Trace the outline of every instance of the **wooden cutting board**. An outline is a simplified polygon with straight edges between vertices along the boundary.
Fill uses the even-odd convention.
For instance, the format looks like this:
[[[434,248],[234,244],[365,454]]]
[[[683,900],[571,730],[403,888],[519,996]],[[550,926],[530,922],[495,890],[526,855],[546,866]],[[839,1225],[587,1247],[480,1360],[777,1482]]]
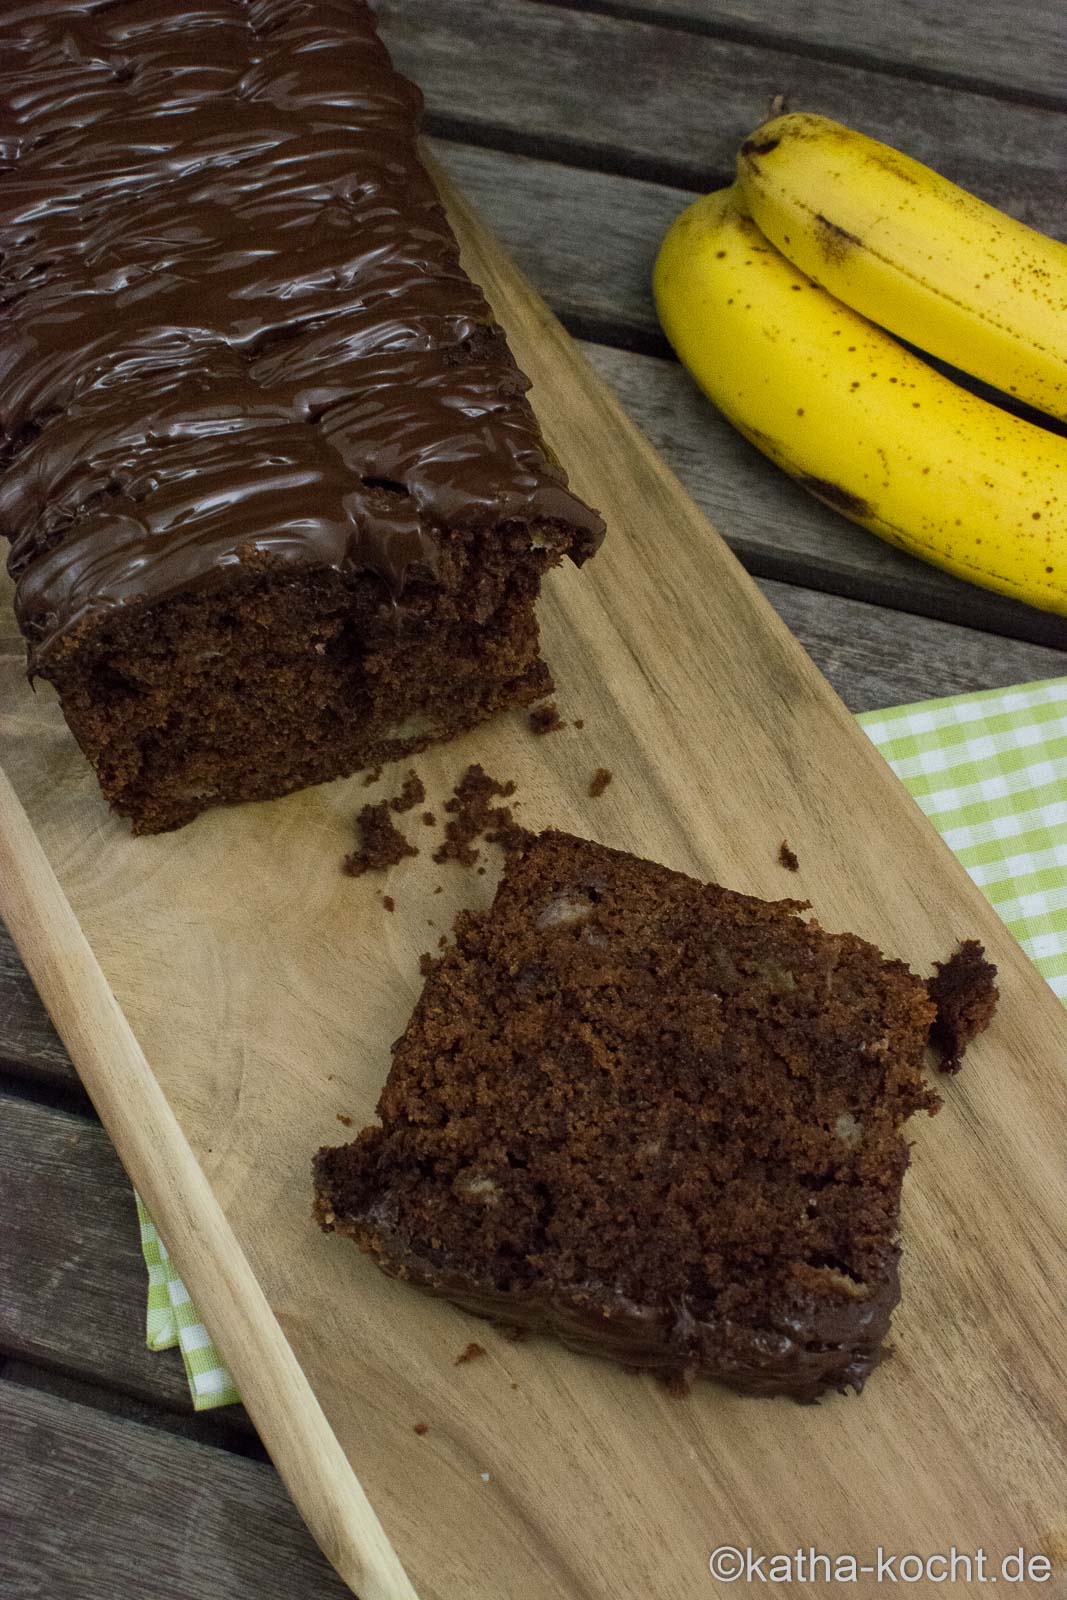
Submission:
[[[371,795],[396,792],[397,770],[368,792],[357,777],[272,803],[210,813],[179,833],[137,840],[109,816],[45,686],[31,694],[4,596],[0,699],[0,908],[133,1179],[150,1206],[291,1492],[323,1548],[363,1600],[670,1600],[739,1592],[708,1574],[709,1552],[723,1543],[770,1553],[805,1547],[873,1560],[877,1545],[900,1554],[976,1549],[1067,1555],[1067,1353],[1065,1287],[1067,1021],[1051,993],[730,553],[539,301],[454,194],[448,197],[468,264],[508,328],[547,433],[583,495],[604,510],[611,534],[594,563],[553,575],[542,603],[543,632],[565,716],[585,724],[538,740],[513,716],[417,760],[435,810],[470,760],[517,782],[525,824],[561,826],[758,895],[809,895],[824,926],[855,930],[924,971],[961,936],[980,935],[1001,968],[1002,1008],[934,1121],[919,1120],[904,1212],[903,1303],[894,1320],[894,1354],[859,1397],[834,1397],[816,1407],[739,1398],[708,1383],[680,1402],[655,1383],[536,1339],[512,1344],[482,1323],[387,1280],[346,1241],[324,1237],[310,1221],[309,1161],[318,1145],[346,1138],[337,1116],[370,1121],[390,1054],[419,990],[418,961],[462,906],[488,903],[496,877],[431,863],[436,834],[408,816],[423,852],[388,876],[395,914],[382,909],[380,880],[341,875],[355,811]],[[601,800],[586,797],[590,774],[603,764],[616,776]],[[775,859],[783,836],[799,853],[800,876],[786,875]],[[488,1346],[485,1359],[453,1364],[471,1338]]]

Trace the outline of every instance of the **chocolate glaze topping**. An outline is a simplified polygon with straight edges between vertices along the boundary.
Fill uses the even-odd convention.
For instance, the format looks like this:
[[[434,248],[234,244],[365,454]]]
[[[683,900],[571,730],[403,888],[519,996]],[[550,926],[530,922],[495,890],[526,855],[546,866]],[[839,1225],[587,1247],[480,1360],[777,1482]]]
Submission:
[[[592,553],[603,523],[568,490],[562,469],[548,457],[518,372],[484,297],[459,266],[457,245],[415,144],[422,96],[392,68],[367,6],[348,0],[14,0],[0,18],[0,462],[0,529],[11,538],[17,612],[37,667],[55,642],[91,617],[222,582],[252,549],[284,565],[375,571],[396,598],[413,570],[433,575],[444,530],[517,521],[566,523],[575,560]]]
[[[597,1283],[545,1283],[508,1291],[443,1262],[415,1256],[395,1225],[388,1199],[361,1220],[338,1216],[332,1208],[328,1179],[329,1152],[322,1151],[315,1164],[320,1184],[313,1211],[324,1230],[353,1237],[387,1275],[403,1279],[476,1315],[507,1326],[553,1335],[577,1353],[601,1356],[633,1368],[654,1371],[685,1386],[697,1376],[709,1376],[741,1392],[761,1396],[785,1394],[803,1403],[815,1402],[826,1389],[859,1391],[884,1356],[881,1346],[900,1296],[898,1249],[887,1257],[883,1274],[864,1299],[801,1296],[794,1311],[761,1330],[697,1315],[685,1301],[655,1305],[640,1304],[613,1285]]]

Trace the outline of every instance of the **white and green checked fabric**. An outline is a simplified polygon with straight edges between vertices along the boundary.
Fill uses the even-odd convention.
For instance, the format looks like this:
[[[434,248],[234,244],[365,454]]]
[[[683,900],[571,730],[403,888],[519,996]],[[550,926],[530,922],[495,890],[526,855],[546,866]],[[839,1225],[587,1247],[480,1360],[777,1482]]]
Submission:
[[[1057,994],[1067,1002],[1067,677],[991,692],[984,692],[862,715],[859,722]]]
[[[1061,999],[1067,1002],[1067,681],[1066,677],[992,692],[983,692],[865,714],[857,719]],[[149,1272],[147,1343],[153,1350],[181,1346],[196,1410],[237,1402],[236,1388],[138,1198],[142,1245]]]
[[[149,1278],[146,1326],[148,1348],[157,1351],[180,1346],[194,1409],[203,1410],[239,1402],[240,1397],[232,1378],[203,1324],[188,1292],[138,1195],[136,1199],[142,1249]]]

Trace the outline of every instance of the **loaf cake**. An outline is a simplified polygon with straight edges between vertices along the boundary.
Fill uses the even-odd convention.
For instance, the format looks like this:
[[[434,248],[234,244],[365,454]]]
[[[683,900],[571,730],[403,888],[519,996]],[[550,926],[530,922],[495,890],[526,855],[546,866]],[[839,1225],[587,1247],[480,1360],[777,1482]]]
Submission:
[[[762,902],[557,831],[531,837],[510,862],[492,908],[458,917],[454,945],[429,965],[424,991],[394,1054],[374,1125],[343,1147],[322,1149],[314,1162],[315,1212],[323,1229],[351,1236],[387,1272],[503,1324],[552,1332],[572,1348],[656,1371],[680,1388],[700,1373],[745,1392],[813,1400],[826,1389],[860,1388],[876,1362],[898,1294],[898,1208],[908,1153],[901,1126],[911,1114],[940,1104],[922,1078],[921,1059],[935,1010],[920,979],[855,935],[828,933],[804,917],[803,901]]]
[[[393,70],[366,4],[353,0],[30,0],[0,21],[0,514],[32,676],[53,682],[68,723],[113,807],[141,833],[176,827],[214,803],[269,797],[403,755],[549,690],[534,610],[542,573],[565,555],[580,564],[604,531],[547,452],[501,327],[459,263],[457,245],[416,145],[421,95]]]

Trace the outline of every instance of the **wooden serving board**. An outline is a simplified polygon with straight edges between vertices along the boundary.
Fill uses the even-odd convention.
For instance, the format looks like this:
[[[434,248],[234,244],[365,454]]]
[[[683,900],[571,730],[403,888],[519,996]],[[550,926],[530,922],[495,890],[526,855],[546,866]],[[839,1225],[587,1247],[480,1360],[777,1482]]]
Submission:
[[[543,635],[565,715],[586,725],[537,740],[515,716],[418,759],[434,811],[470,760],[517,782],[527,825],[555,824],[762,896],[807,894],[826,927],[853,929],[924,970],[962,935],[980,935],[1002,970],[1002,1009],[934,1121],[920,1120],[905,1201],[904,1301],[894,1321],[895,1353],[859,1397],[834,1397],[816,1407],[740,1398],[707,1383],[681,1403],[657,1384],[537,1339],[512,1344],[479,1322],[383,1278],[348,1242],[323,1236],[311,1222],[309,1164],[315,1147],[347,1137],[337,1114],[370,1121],[390,1054],[419,990],[418,962],[461,906],[489,902],[495,878],[431,863],[435,834],[408,816],[424,850],[388,876],[396,913],[384,912],[376,879],[349,880],[338,870],[367,791],[356,777],[270,804],[213,812],[177,834],[137,840],[109,816],[45,686],[32,695],[6,602],[0,663],[0,908],[129,1171],[148,1203],[299,1507],[337,1569],[364,1600],[665,1600],[738,1592],[708,1574],[709,1553],[722,1543],[782,1553],[809,1546],[870,1561],[877,1545],[904,1554],[970,1549],[1067,1555],[1067,1356],[1065,1285],[1067,1023],[1056,1000],[732,556],[524,282],[454,194],[448,197],[468,264],[508,328],[547,433],[583,494],[605,511],[611,534],[594,563],[553,575],[542,603]],[[587,799],[589,776],[601,764],[616,776],[601,800]],[[801,858],[798,878],[775,861],[786,835]],[[488,1346],[487,1357],[458,1367],[454,1358],[472,1338]]]

